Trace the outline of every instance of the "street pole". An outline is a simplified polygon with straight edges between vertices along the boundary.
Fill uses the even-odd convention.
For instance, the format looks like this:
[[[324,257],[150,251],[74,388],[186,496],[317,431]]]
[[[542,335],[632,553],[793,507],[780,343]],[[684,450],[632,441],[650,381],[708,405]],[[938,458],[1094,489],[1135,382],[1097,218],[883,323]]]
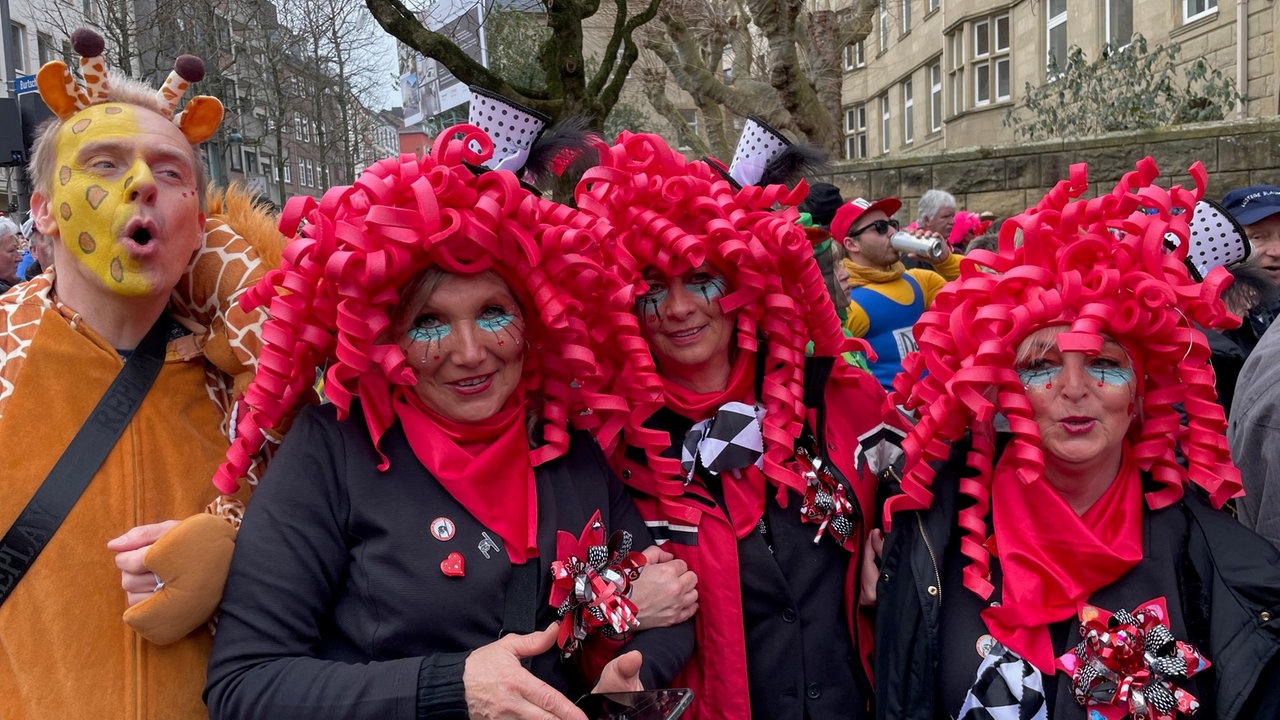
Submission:
[[[0,40],[3,44],[4,56],[5,98],[12,98],[18,117],[18,127],[21,134],[22,123],[21,111],[17,101],[15,63],[15,54],[17,50],[13,47],[12,40],[13,35],[10,8],[10,0],[0,0]],[[24,153],[22,163],[16,166],[18,173],[18,202],[14,201],[10,192],[10,188],[15,166],[10,166],[9,177],[10,182],[6,182],[6,203],[5,212],[12,215],[21,209],[21,200],[27,191],[25,179],[26,158]],[[24,145],[19,141],[19,147]]]
[[[12,38],[10,4],[10,0],[1,0],[0,5],[0,24],[3,28],[3,34],[0,40],[3,44],[4,52],[5,97],[15,96],[14,83],[16,79],[14,69],[14,54],[15,50],[12,46]]]

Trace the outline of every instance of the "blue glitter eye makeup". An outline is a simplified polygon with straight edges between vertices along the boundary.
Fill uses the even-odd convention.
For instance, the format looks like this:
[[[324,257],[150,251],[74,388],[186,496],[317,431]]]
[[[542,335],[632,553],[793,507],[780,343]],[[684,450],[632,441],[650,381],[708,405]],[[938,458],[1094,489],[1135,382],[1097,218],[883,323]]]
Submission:
[[[451,325],[440,323],[428,327],[414,326],[408,330],[407,335],[411,342],[441,342],[451,331]]]
[[[501,308],[495,307],[486,310],[477,322],[477,326],[481,329],[493,333],[495,333],[511,325],[516,319],[515,315]]]
[[[1099,365],[1092,365],[1085,368],[1085,372],[1101,386],[1105,385],[1115,387],[1126,386],[1134,380],[1135,374],[1131,368],[1118,367]],[[1048,365],[1041,365],[1016,371],[1022,384],[1029,389],[1040,389],[1049,387],[1058,377],[1064,369],[1060,366]]]
[[[723,276],[704,273],[697,273],[685,283],[686,290],[693,295],[701,297],[709,304],[714,300],[724,296],[726,289],[726,282]]]
[[[649,290],[644,294],[638,297],[636,301],[637,307],[641,316],[657,316],[659,307],[667,298],[669,294],[668,288],[664,285],[656,281],[649,282]]]
[[[1127,385],[1135,378],[1133,370],[1129,368],[1115,367],[1099,367],[1091,366],[1086,370],[1090,376],[1103,384],[1117,386]]]
[[[1018,376],[1022,384],[1028,388],[1033,387],[1045,386],[1051,383],[1061,373],[1062,367],[1044,367],[1028,368],[1017,371]]]

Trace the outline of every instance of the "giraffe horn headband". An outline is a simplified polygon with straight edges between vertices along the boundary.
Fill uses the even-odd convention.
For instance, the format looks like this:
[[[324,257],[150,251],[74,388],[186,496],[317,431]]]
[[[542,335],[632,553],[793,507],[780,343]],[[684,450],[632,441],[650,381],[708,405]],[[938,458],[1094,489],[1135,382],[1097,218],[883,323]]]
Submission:
[[[72,47],[80,56],[80,73],[83,85],[66,64],[58,60],[46,63],[37,73],[37,86],[42,99],[62,121],[92,105],[108,102],[109,81],[102,37],[92,30],[80,28],[71,35]],[[166,117],[170,117],[191,144],[196,145],[209,139],[216,131],[223,117],[223,106],[217,98],[203,95],[192,98],[181,113],[174,114],[181,99],[191,84],[204,79],[204,62],[191,54],[177,57],[173,68],[157,93]]]

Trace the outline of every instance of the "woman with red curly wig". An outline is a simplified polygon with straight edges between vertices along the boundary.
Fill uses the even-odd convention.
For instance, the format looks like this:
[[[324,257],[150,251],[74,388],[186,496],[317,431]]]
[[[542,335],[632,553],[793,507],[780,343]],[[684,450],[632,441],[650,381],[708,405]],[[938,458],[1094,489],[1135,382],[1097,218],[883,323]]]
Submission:
[[[1219,267],[1197,283],[1188,272],[1191,220],[1206,178],[1202,165],[1192,167],[1196,189],[1155,187],[1158,170],[1149,157],[1107,194],[1087,201],[1075,199],[1089,188],[1083,164],[1035,207],[1003,224],[998,253],[977,250],[962,262],[962,277],[945,288],[914,330],[919,347],[895,383],[895,398],[921,416],[903,443],[906,459],[900,493],[885,502],[887,533],[879,578],[876,650],[877,718],[951,718],[1139,718],[1165,720],[1192,715],[1222,719],[1280,717],[1280,569],[1280,556],[1219,508],[1242,489],[1224,440],[1225,418],[1215,399],[1208,344],[1196,325],[1213,329],[1235,324],[1219,297],[1230,276]]]
[[[865,717],[870,698],[866,660],[870,626],[861,621],[849,576],[873,522],[876,480],[861,450],[861,438],[873,446],[886,398],[875,379],[837,358],[859,343],[844,336],[794,205],[805,197],[806,186],[736,186],[706,162],[688,162],[656,136],[624,133],[580,183],[575,197],[582,211],[608,219],[612,226],[614,272],[638,290],[635,311],[662,380],[666,404],[637,431],[629,429],[613,460],[658,540],[698,575],[697,653],[677,683],[695,689],[695,718],[815,719]],[[651,460],[655,445],[663,458]]]
[[[637,344],[627,289],[598,264],[600,234],[593,219],[528,191],[510,170],[481,171],[494,149],[490,137],[470,124],[445,130],[425,157],[406,155],[378,162],[349,187],[331,188],[320,201],[295,197],[280,222],[290,234],[306,221],[287,249],[282,267],[251,292],[249,304],[270,307],[261,370],[245,394],[250,410],[239,422],[240,439],[215,481],[233,487],[253,447],[299,403],[324,365],[329,404],[301,410],[245,515],[226,589],[205,694],[212,718],[549,718],[586,720],[569,699],[587,691],[665,687],[691,652],[692,630],[687,624],[630,636],[640,619],[628,595],[644,564],[650,534],[600,450],[657,408],[657,387],[633,380],[653,373],[651,360]]]

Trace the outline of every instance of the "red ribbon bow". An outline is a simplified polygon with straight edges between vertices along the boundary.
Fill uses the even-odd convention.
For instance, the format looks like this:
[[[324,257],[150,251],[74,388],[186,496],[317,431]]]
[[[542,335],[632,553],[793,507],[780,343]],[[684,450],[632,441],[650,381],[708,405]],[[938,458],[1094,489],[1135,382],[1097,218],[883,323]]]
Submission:
[[[833,474],[823,459],[801,447],[796,453],[794,460],[797,471],[807,484],[800,510],[802,522],[818,525],[814,540],[815,544],[821,540],[824,531],[828,533],[848,551],[855,549],[853,536],[858,518],[858,513],[845,488]]]
[[[1199,708],[1199,700],[1176,684],[1210,667],[1210,663],[1192,645],[1175,639],[1169,627],[1166,600],[1162,597],[1143,604],[1131,613],[1123,609],[1113,613],[1085,604],[1079,612],[1083,640],[1071,651],[1057,658],[1057,666],[1072,676],[1074,696],[1078,704],[1088,707],[1090,716],[1114,720],[1132,717],[1150,720],[1173,720],[1178,713],[1191,717]]]
[[[558,609],[561,620],[557,642],[565,657],[572,655],[591,632],[599,630],[609,637],[617,637],[639,626],[636,606],[629,598],[632,583],[638,578],[647,559],[641,552],[631,552],[633,540],[629,532],[619,531],[610,536],[608,543],[604,542],[604,524],[598,510],[587,523],[580,536],[576,538],[569,532],[557,531],[557,559],[550,564],[554,580],[549,603]]]

